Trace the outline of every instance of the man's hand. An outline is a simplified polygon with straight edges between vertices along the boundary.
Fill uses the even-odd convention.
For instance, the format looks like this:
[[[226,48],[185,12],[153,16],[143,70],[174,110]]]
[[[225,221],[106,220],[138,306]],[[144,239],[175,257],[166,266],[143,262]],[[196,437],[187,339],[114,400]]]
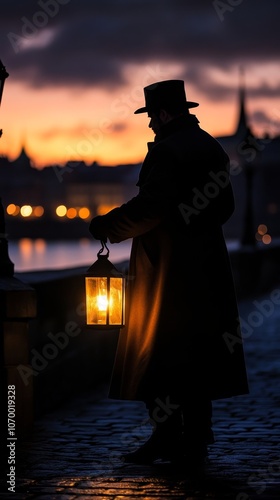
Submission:
[[[104,230],[103,218],[102,216],[98,216],[94,218],[93,218],[90,224],[89,229],[90,232],[95,239],[102,241],[106,243],[107,241],[107,236]]]

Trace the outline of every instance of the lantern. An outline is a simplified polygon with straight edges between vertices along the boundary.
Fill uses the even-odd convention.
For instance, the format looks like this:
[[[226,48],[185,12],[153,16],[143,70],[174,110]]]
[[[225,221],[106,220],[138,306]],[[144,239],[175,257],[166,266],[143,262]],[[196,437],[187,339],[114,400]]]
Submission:
[[[105,243],[101,242],[102,247],[97,254],[98,259],[88,270],[85,276],[86,308],[86,324],[95,329],[116,329],[124,326],[125,293],[125,278],[114,266],[108,259],[109,254],[109,250]],[[105,247],[107,251],[107,254],[101,255]]]

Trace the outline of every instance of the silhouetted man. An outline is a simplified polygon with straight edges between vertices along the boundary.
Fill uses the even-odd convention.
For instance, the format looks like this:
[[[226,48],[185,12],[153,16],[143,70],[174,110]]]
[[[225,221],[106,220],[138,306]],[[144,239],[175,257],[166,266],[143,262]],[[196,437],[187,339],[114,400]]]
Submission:
[[[94,238],[116,243],[133,237],[127,294],[128,303],[125,329],[120,332],[109,397],[116,399],[142,400],[146,403],[154,430],[148,441],[137,450],[123,456],[125,462],[152,463],[158,459],[183,461],[190,467],[199,467],[207,454],[207,446],[214,441],[211,424],[212,400],[248,393],[246,372],[235,291],[228,254],[223,234],[222,227],[234,211],[234,200],[228,172],[229,158],[219,143],[200,127],[196,116],[189,113],[189,109],[199,105],[187,100],[183,80],[169,80],[155,83],[144,88],[145,106],[135,111],[136,114],[146,112],[150,118],[149,126],[155,133],[155,139],[143,163],[138,182],[139,194],[123,205],[103,216],[95,217],[90,224],[90,231]]]

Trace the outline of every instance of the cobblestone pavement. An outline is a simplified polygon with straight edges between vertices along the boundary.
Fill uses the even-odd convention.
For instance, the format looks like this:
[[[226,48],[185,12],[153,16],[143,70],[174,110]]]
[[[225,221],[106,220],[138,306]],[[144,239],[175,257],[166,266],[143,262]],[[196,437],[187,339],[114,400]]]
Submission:
[[[240,303],[240,314],[243,321],[243,329],[250,386],[250,395],[214,402],[214,427],[216,442],[210,449],[208,465],[204,477],[195,479],[188,476],[187,471],[165,463],[148,466],[123,465],[119,458],[122,452],[131,451],[147,438],[151,431],[143,404],[136,402],[114,401],[106,398],[106,388],[101,388],[98,394],[84,394],[55,411],[36,421],[33,436],[27,441],[16,443],[16,493],[7,491],[6,472],[0,498],[27,499],[118,499],[200,499],[271,500],[280,499],[280,458],[279,454],[280,432],[280,300],[276,303],[277,293],[276,289],[263,296]]]

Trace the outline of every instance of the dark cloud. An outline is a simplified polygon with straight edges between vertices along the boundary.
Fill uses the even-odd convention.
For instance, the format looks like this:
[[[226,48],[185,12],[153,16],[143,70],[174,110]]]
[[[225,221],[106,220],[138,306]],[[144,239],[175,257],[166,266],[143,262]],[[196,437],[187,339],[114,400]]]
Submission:
[[[244,69],[244,66],[236,65],[232,64],[232,66],[227,68],[226,72],[231,70],[231,72],[236,74],[236,79],[230,79],[230,83],[220,83],[213,75],[212,68],[211,66],[205,67],[195,63],[189,66],[181,75],[181,78],[185,80],[188,84],[192,84],[202,93],[206,95],[213,100],[229,100],[236,95],[236,90],[239,82],[243,80],[243,76],[241,79],[241,68]],[[246,95],[251,98],[280,98],[280,72],[277,81],[269,82],[264,80],[258,83],[258,85],[252,83],[250,84],[246,83]],[[247,75],[250,71],[249,68]]]
[[[261,110],[257,110],[252,113],[252,117],[254,121],[254,123],[259,124],[265,124],[269,123],[271,119],[268,114]]]
[[[219,83],[213,76],[212,71],[213,68],[210,66],[206,67],[195,63],[191,65],[182,73],[181,78],[185,80],[189,84],[193,84],[196,88],[199,91],[203,94],[206,94],[210,99],[214,100],[227,100],[233,97],[236,93],[236,81],[232,81],[232,83],[228,85]]]
[[[280,32],[279,28],[280,4],[278,0],[255,1],[245,0],[238,2],[220,1],[149,0],[43,0],[22,2],[14,0],[1,2],[1,58],[14,79],[20,79],[35,87],[64,84],[89,86],[102,84],[106,89],[125,83],[123,68],[127,63],[178,62],[185,65],[185,78],[213,98],[230,98],[236,86],[217,85],[207,68],[219,68],[225,72],[230,71],[234,66],[272,62],[278,62],[280,49]],[[252,95],[263,93],[278,95],[277,86],[273,81],[257,89],[251,89]],[[47,30],[54,31],[48,45],[31,46],[33,42],[38,41]],[[22,50],[26,39],[31,44],[28,49]]]
[[[257,110],[252,113],[251,120],[257,125],[278,127],[279,129],[280,123],[280,114],[276,115],[277,114],[273,114],[273,110],[267,113],[261,110]]]

